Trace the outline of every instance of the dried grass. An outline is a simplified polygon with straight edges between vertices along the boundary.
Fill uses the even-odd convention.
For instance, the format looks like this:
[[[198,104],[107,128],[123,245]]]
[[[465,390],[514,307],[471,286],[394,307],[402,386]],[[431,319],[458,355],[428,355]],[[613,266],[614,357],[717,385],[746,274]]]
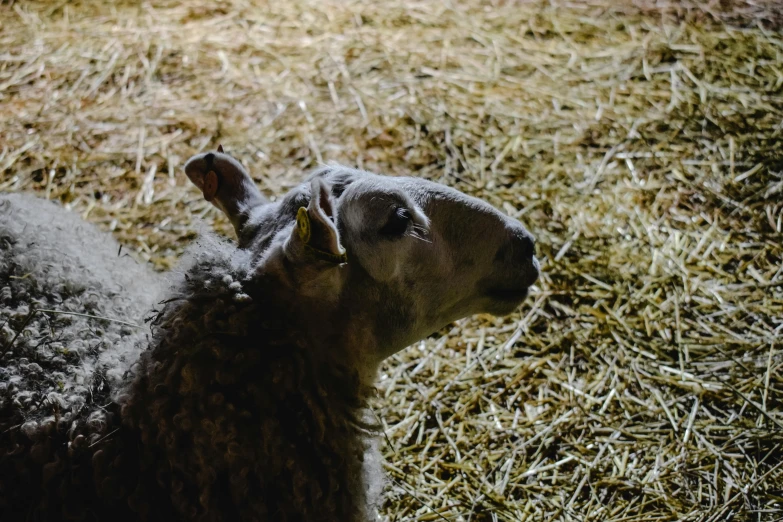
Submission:
[[[221,143],[246,164],[266,192],[280,195],[320,160],[337,160],[386,173],[426,176],[484,198],[523,220],[537,236],[544,273],[531,300],[512,318],[470,317],[392,358],[383,370],[377,410],[386,427],[388,470],[393,480],[384,510],[390,520],[571,520],[597,521],[686,520],[779,520],[783,515],[783,345],[783,153],[780,144],[783,115],[783,46],[780,2],[559,2],[297,1],[270,3],[236,1],[179,3],[23,2],[0,5],[0,191],[26,190],[62,200],[161,268],[170,266],[202,218],[226,232],[229,225],[187,183],[180,166],[189,155]]]

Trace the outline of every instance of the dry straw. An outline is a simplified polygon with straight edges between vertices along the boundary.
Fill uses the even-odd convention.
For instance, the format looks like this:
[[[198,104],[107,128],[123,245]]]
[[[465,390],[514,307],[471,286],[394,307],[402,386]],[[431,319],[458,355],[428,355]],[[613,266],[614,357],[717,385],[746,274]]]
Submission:
[[[180,166],[189,155],[222,144],[248,166],[265,192],[280,195],[320,161],[336,160],[385,173],[426,176],[482,197],[523,220],[536,235],[544,273],[527,305],[508,319],[477,317],[464,320],[392,358],[382,371],[376,410],[384,424],[390,485],[383,511],[390,520],[763,521],[783,517],[783,413],[782,409],[783,321],[783,45],[780,2],[655,2],[372,1],[196,2],[163,3],[3,2],[0,9],[0,191],[30,191],[68,203],[74,211],[110,230],[132,251],[160,267],[170,267],[202,219],[227,232],[228,224],[187,183]]]

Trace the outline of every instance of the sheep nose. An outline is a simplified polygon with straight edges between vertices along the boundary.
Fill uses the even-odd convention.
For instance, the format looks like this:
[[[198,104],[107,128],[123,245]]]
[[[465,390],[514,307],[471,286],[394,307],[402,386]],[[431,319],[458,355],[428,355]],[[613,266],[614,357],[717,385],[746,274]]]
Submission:
[[[522,228],[515,231],[514,237],[512,241],[516,255],[522,258],[521,272],[525,282],[525,285],[529,287],[535,283],[539,276],[540,270],[540,266],[535,254],[535,238],[526,229]]]
[[[515,250],[525,258],[531,258],[535,256],[535,239],[526,229],[517,229],[512,240],[514,245]]]

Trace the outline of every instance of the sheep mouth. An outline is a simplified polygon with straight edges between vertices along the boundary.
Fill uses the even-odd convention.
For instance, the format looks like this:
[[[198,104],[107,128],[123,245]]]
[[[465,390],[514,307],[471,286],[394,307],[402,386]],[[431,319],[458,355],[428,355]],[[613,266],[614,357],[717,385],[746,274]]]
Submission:
[[[526,299],[529,294],[529,289],[538,279],[540,272],[540,263],[534,255],[526,262],[518,276],[512,278],[502,285],[491,285],[488,291],[487,295],[496,301],[510,303],[520,303]]]
[[[508,302],[519,302],[523,301],[527,298],[529,291],[529,287],[525,286],[520,288],[499,288],[491,289],[488,293],[489,297],[494,300]]]

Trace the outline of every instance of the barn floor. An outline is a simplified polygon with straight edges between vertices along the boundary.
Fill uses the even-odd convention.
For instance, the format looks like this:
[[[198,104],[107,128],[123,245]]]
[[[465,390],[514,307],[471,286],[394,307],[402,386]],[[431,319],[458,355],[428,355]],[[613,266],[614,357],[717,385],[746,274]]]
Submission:
[[[214,2],[2,2],[0,15],[0,191],[31,191],[68,203],[73,210],[112,232],[132,251],[161,268],[171,267],[203,220],[225,233],[229,225],[187,182],[181,168],[188,156],[221,144],[248,167],[267,194],[282,194],[320,161],[336,160],[382,173],[424,176],[475,194],[521,219],[537,237],[543,275],[527,303],[511,318],[468,318],[392,358],[384,368],[375,407],[386,429],[383,444],[390,481],[383,513],[389,520],[760,521],[783,519],[783,42],[779,1],[724,1],[693,9],[661,1],[337,1],[296,0],[279,2],[238,0]]]

